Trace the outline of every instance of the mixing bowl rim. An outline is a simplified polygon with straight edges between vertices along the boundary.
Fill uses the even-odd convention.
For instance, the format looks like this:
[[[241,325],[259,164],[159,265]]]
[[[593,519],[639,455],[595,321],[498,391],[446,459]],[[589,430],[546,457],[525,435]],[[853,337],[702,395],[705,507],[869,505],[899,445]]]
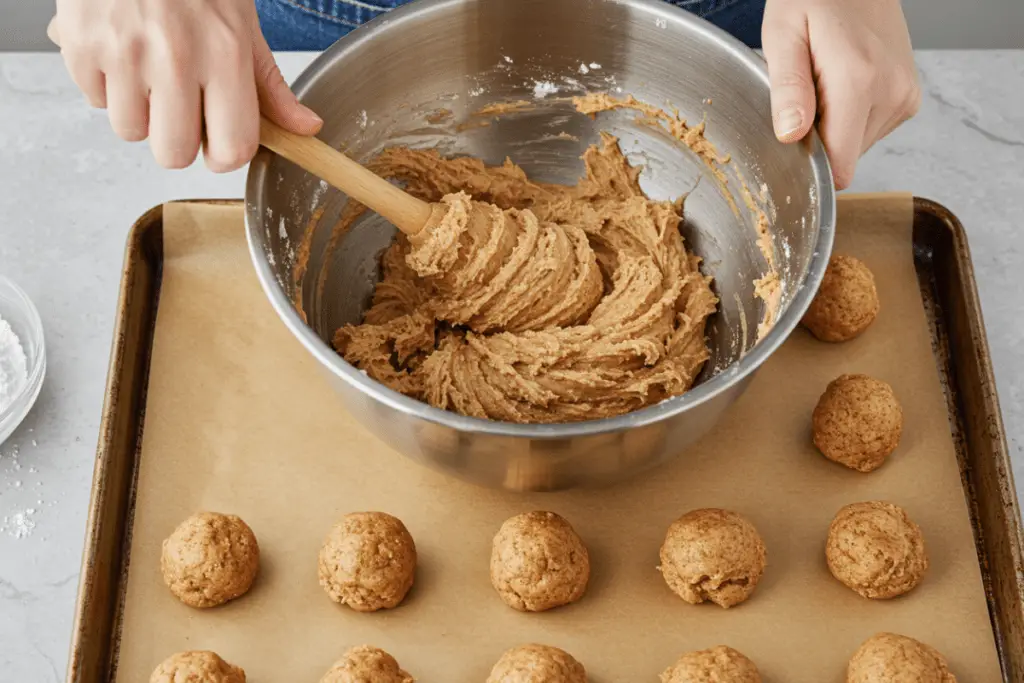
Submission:
[[[379,402],[399,412],[466,433],[544,440],[602,435],[653,424],[693,409],[711,400],[748,378],[785,342],[807,310],[821,282],[832,251],[836,218],[835,192],[829,160],[816,130],[801,144],[808,148],[819,211],[819,221],[814,247],[805,278],[766,336],[739,360],[683,394],[624,415],[581,422],[546,424],[522,424],[471,417],[438,408],[385,387],[347,362],[304,321],[280,287],[261,244],[262,238],[255,199],[265,186],[270,152],[262,148],[248,169],[244,218],[249,250],[260,284],[280,318],[305,348],[334,375]],[[293,89],[301,102],[322,71],[380,34],[418,16],[465,0],[424,0],[402,6],[355,29],[315,58],[294,82]],[[603,0],[607,2],[637,6],[657,17],[685,23],[689,29],[708,35],[768,87],[768,73],[764,60],[746,45],[719,28],[663,0]]]

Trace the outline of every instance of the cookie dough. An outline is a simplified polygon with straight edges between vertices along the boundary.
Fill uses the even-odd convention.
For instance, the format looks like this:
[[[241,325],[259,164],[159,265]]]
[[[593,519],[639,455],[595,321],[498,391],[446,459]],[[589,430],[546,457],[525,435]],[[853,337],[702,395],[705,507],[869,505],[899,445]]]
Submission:
[[[700,509],[691,511],[671,524],[660,551],[660,570],[668,586],[685,601],[694,604],[710,601],[724,608],[732,607],[748,599],[755,589],[766,567],[767,552],[762,539],[753,524],[735,512],[719,509]]]
[[[529,644],[507,650],[493,667],[485,683],[587,683],[587,676],[583,665],[568,653],[556,647],[536,644]]]
[[[813,411],[813,442],[822,454],[829,459],[857,471],[867,473],[879,468],[899,444],[903,425],[903,409],[888,383],[860,374],[841,375],[829,384]]]
[[[414,678],[401,669],[395,658],[384,650],[372,646],[365,645],[352,648],[327,671],[321,679],[319,683],[413,683]]]
[[[849,661],[846,683],[956,683],[956,679],[950,671],[943,656],[931,647],[909,637],[890,633],[879,633],[866,640]]]
[[[490,563],[490,574],[492,585],[506,604],[520,611],[540,612],[578,601],[584,594],[589,580],[590,566],[587,548],[567,520],[552,512],[534,511],[507,519],[493,539]]]
[[[156,667],[150,678],[150,683],[246,683],[245,672],[239,667],[229,664],[214,652],[206,651],[187,651],[173,654]]]
[[[416,548],[412,537],[402,522],[397,518],[383,512],[359,512],[348,514],[332,528],[325,540],[319,554],[318,571],[320,584],[333,600],[361,613],[397,607],[413,585],[417,560]]]
[[[921,530],[898,505],[882,502],[864,502],[849,505],[839,510],[830,526],[826,547],[826,559],[831,573],[841,582],[866,598],[885,599],[892,598],[908,592],[918,585],[928,568],[928,560]]]
[[[184,520],[162,544],[161,570],[164,581],[175,596],[185,604],[197,608],[209,608],[239,597],[249,590],[257,574],[259,566],[259,548],[256,538],[248,525],[237,516],[211,512],[200,512]]]
[[[741,653],[727,646],[718,646],[706,650],[690,652],[682,656],[679,660],[660,675],[660,683],[762,683],[759,671],[752,661]]]
[[[402,181],[410,193],[436,204],[434,216],[422,232],[410,238],[400,235],[382,258],[383,277],[361,324],[342,327],[333,339],[336,349],[349,362],[388,387],[438,407],[476,417],[520,423],[558,423],[597,419],[631,412],[689,390],[709,356],[704,323],[718,303],[695,255],[687,252],[680,231],[682,203],[649,200],[638,185],[639,169],[629,165],[615,138],[607,135],[584,154],[585,176],[573,187],[534,182],[510,161],[492,168],[473,158],[443,159],[436,151],[388,148],[369,166],[380,175]]]
[[[880,308],[880,304],[873,274],[863,262],[851,256],[833,255],[829,262],[820,287],[801,323],[818,339],[827,342],[841,342],[851,340],[865,331],[876,318]]]

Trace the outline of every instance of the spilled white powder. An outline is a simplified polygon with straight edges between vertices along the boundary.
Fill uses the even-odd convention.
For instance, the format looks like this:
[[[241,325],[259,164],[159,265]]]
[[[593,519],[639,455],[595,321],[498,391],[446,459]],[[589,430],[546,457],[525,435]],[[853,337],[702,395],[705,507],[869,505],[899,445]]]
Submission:
[[[533,90],[534,98],[537,99],[542,99],[548,95],[556,93],[559,91],[559,87],[555,83],[548,81],[535,81]]]
[[[41,517],[45,516],[44,508],[55,506],[55,500],[47,500],[43,493],[43,481],[39,478],[36,466],[24,466],[20,463],[21,449],[18,444],[9,443],[0,450],[0,503],[4,503],[0,512],[0,537],[6,536],[16,539],[26,539],[38,531],[38,524]]]
[[[8,409],[11,404],[27,382],[27,359],[18,337],[8,322],[0,317],[0,414]]]
[[[29,508],[22,511],[15,512],[9,515],[5,515],[0,522],[0,530],[6,531],[12,538],[20,539],[30,536],[36,525],[33,517],[36,513],[35,508]]]

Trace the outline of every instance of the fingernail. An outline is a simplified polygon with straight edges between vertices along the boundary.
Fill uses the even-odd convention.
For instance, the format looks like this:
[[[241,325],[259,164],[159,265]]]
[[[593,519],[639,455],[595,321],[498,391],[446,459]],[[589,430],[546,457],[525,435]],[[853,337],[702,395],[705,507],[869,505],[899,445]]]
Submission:
[[[776,119],[775,128],[777,136],[781,138],[789,136],[801,128],[803,121],[803,116],[799,107],[789,107],[780,111]]]

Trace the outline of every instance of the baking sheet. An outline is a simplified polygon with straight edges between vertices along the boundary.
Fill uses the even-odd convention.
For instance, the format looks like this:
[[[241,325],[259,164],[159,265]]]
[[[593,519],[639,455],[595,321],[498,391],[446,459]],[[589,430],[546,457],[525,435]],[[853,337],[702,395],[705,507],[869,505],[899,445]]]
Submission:
[[[419,680],[482,680],[503,649],[530,640],[565,647],[584,663],[593,681],[652,680],[683,651],[725,643],[752,657],[768,681],[842,682],[847,658],[863,639],[881,629],[915,636],[943,651],[962,680],[998,681],[999,670],[974,543],[911,255],[912,198],[888,195],[842,199],[837,250],[863,258],[876,273],[883,309],[871,331],[846,345],[824,345],[800,331],[766,364],[718,429],[676,462],[614,489],[524,496],[480,489],[423,469],[384,447],[346,415],[313,361],[272,312],[250,268],[239,207],[170,204],[164,214],[165,257],[143,436],[117,681],[142,681],[165,656],[180,649],[212,649],[246,669],[251,681],[316,680],[351,644],[370,643],[386,648]],[[671,594],[654,568],[666,525],[685,511],[702,506],[728,507],[749,516],[766,538],[769,568],[752,600],[732,610],[687,605]],[[590,589],[581,604],[541,615],[519,614],[504,606],[490,588],[487,569],[491,537],[506,516],[535,508],[553,509],[571,520],[589,546],[594,567]],[[329,526],[346,511],[369,509],[389,511],[405,520],[421,551],[417,583],[404,606],[389,612],[360,615],[331,603],[316,582],[316,553]],[[829,521],[842,504],[885,498],[904,506],[923,529],[932,562],[930,574],[914,592],[892,602],[868,602],[829,577],[822,548]],[[159,544],[181,519],[200,508],[237,513],[250,523],[261,543],[263,566],[250,595],[215,610],[198,612],[177,603],[159,580]],[[826,383],[843,372],[864,372],[889,381],[903,402],[906,424],[900,448],[884,468],[866,476],[825,461],[809,443],[810,412]]]

